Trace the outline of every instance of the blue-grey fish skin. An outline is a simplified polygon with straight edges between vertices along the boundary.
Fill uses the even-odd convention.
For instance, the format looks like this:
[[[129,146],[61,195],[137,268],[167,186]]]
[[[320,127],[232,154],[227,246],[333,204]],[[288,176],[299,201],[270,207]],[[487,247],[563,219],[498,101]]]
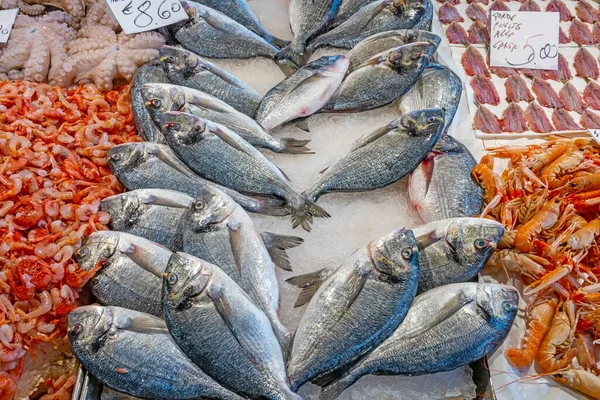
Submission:
[[[165,143],[165,140],[160,130],[156,125],[144,104],[141,92],[143,85],[147,83],[170,83],[166,73],[158,62],[152,62],[144,65],[139,68],[134,75],[130,92],[133,117],[137,133],[146,141],[158,143]]]
[[[345,21],[357,12],[361,8],[366,5],[377,0],[343,0],[337,13],[331,25],[332,28],[337,26]]]
[[[432,26],[434,9],[431,0],[424,0],[423,3],[424,12],[414,25],[413,24],[412,29],[431,31],[432,30]]]
[[[191,362],[173,342],[162,320],[147,314],[142,314],[118,307],[104,307],[94,305],[79,307],[68,315],[69,337],[74,353],[87,370],[95,376],[105,385],[121,392],[145,399],[198,399],[243,400],[240,396],[222,387]],[[143,319],[146,323],[154,324],[162,332],[142,333],[127,325],[132,319],[138,322]]]

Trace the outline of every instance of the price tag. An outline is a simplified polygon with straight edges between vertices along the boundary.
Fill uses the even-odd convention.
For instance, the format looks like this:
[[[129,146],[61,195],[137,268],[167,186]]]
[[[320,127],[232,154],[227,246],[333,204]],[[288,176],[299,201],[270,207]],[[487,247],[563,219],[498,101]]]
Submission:
[[[8,39],[17,15],[20,9],[10,9],[8,10],[0,10],[0,43],[7,43]]]
[[[588,130],[590,134],[599,145],[600,143],[600,129],[590,129]]]
[[[188,17],[179,0],[106,0],[110,9],[119,23],[125,33],[129,34],[152,30],[178,22],[187,19]]]
[[[551,12],[524,12],[502,11],[491,11],[490,65],[503,67],[558,70],[559,34],[559,13]]]

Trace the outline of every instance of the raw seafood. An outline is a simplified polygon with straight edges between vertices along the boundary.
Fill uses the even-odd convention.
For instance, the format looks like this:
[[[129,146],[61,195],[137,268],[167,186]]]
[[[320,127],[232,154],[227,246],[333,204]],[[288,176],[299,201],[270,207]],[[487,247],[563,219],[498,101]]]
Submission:
[[[487,5],[489,4],[489,0],[467,0],[467,4],[476,3],[481,3]]]
[[[486,25],[488,24],[488,12],[482,7],[476,3],[472,3],[467,7],[466,12],[467,17],[474,21],[478,21]]]
[[[567,22],[573,19],[573,16],[569,9],[562,0],[551,0],[548,4],[545,9],[546,12],[558,12],[560,17],[560,21]]]
[[[582,114],[584,109],[588,106],[583,102],[582,97],[579,91],[573,86],[571,82],[567,82],[560,91],[559,94],[560,98],[563,103],[565,110],[570,111],[575,111],[580,114]]]
[[[594,24],[592,35],[593,33],[593,37],[596,43],[600,43],[600,22],[598,22]]]
[[[569,81],[572,77],[570,70],[569,64],[565,57],[561,53],[558,56],[558,70],[542,70],[542,78],[546,80],[552,80],[565,83],[565,82]]]
[[[564,106],[559,96],[550,84],[550,83],[540,78],[534,78],[532,85],[532,90],[536,97],[539,104],[544,107],[555,108],[560,108]]]
[[[581,126],[586,129],[600,129],[600,115],[589,110],[585,110],[582,115],[580,121]]]
[[[583,98],[590,108],[594,110],[600,110],[600,85],[593,81],[589,82],[583,92]]]
[[[132,107],[132,111],[137,132],[146,141],[158,143],[165,143],[165,139],[159,129],[154,122],[147,108],[146,108],[142,94],[142,88],[147,83],[170,83],[169,79],[160,64],[152,61],[141,66],[136,72],[133,77],[130,92]]]
[[[554,129],[544,111],[537,102],[533,102],[526,108],[526,117],[529,128],[532,131],[540,133],[547,133],[553,131]]]
[[[595,42],[592,34],[590,30],[587,25],[583,22],[576,18],[571,22],[569,29],[569,35],[573,41],[580,45],[593,45]]]
[[[46,8],[43,4],[29,4],[22,0],[3,0],[0,4],[0,9],[13,9],[18,8],[22,14],[30,16],[39,16],[45,12]]]
[[[481,104],[485,104],[498,105],[500,101],[499,95],[495,87],[490,78],[488,78],[484,75],[478,74],[471,78],[470,83],[469,83],[473,91],[476,100]]]
[[[510,11],[510,9],[503,0],[495,0],[489,8],[489,11]]]
[[[497,67],[490,67],[491,72],[501,78],[507,78],[511,75],[515,74],[516,75],[520,75],[520,73],[518,69],[506,67],[499,67],[495,66]]]
[[[113,31],[117,32],[121,29],[119,24],[112,12],[109,9],[107,1],[97,0],[86,0],[86,13],[85,17],[81,22],[81,26],[96,25],[104,25],[110,27]]]
[[[598,79],[599,74],[598,64],[594,56],[585,48],[580,48],[577,52],[574,58],[574,67],[576,71],[576,76],[583,78],[587,78],[595,80]]]
[[[421,30],[432,31],[432,26],[433,22],[434,12],[431,0],[420,0],[415,2],[411,2],[412,6],[418,8],[423,8],[424,11],[421,17],[417,19],[415,23],[412,27],[412,29]],[[407,11],[406,14],[411,16],[412,12],[411,11]]]
[[[490,41],[490,35],[487,26],[478,21],[474,21],[467,30],[468,34],[468,42],[474,44],[482,44],[487,45]]]
[[[488,77],[492,77],[488,69],[487,64],[484,58],[477,48],[471,45],[469,45],[461,57],[461,62],[464,69],[467,75],[472,76],[478,74],[482,74]]]
[[[524,0],[518,11],[525,12],[537,12],[541,11],[541,10],[538,4],[533,0]]]
[[[571,42],[571,38],[563,31],[562,27],[559,27],[559,44],[567,44]],[[570,32],[569,32],[570,34],[572,33]]]
[[[517,103],[512,103],[503,111],[501,119],[502,130],[505,132],[514,133],[521,133],[527,130],[525,114],[523,110]]]
[[[565,131],[580,130],[581,128],[574,120],[572,116],[570,115],[568,111],[558,108],[560,109],[555,109],[552,115],[552,122],[557,131]]]
[[[446,30],[446,35],[450,43],[455,44],[466,44],[470,43],[467,32],[465,30],[462,25],[456,22],[452,22]]]
[[[344,0],[341,4],[337,13],[331,25],[333,27],[337,26],[341,23],[345,21],[355,14],[359,9],[376,0]]]
[[[507,102],[516,102],[525,101],[530,102],[534,100],[534,99],[527,85],[523,79],[520,75],[512,74],[506,80],[504,84],[505,88]]]
[[[575,8],[576,12],[576,16],[582,21],[586,23],[594,24],[600,20],[599,12],[597,8],[593,6],[585,0],[578,0]]]
[[[531,79],[537,78],[541,78],[542,76],[542,71],[544,70],[536,69],[521,69],[522,73],[527,77]]]
[[[463,18],[458,10],[450,3],[445,3],[439,10],[439,20],[444,24],[449,24],[452,22],[464,22],[464,18]]]
[[[85,4],[83,0],[26,0],[26,3],[31,4],[40,4],[52,6],[57,8],[63,10],[76,19],[82,19],[85,15]]]
[[[486,107],[481,105],[477,109],[474,118],[473,127],[485,133],[501,133],[502,131],[501,121],[495,116],[493,112]]]

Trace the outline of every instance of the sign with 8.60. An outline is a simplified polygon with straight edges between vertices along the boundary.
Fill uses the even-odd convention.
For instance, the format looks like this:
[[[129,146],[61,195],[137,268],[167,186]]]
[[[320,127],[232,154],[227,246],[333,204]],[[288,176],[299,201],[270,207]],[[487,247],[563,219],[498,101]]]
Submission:
[[[179,0],[106,0],[111,10],[125,33],[129,34],[152,30],[178,22],[187,19],[188,17]]]

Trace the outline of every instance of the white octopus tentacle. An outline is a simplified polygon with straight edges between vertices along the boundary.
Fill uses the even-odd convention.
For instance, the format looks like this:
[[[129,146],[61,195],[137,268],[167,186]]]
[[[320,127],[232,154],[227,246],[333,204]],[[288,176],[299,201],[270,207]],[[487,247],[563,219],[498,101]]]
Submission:
[[[50,62],[50,51],[45,39],[32,43],[29,57],[23,68],[24,78],[29,81],[42,82],[46,79],[48,73]],[[50,30],[41,26],[40,30],[42,34],[51,35]]]

